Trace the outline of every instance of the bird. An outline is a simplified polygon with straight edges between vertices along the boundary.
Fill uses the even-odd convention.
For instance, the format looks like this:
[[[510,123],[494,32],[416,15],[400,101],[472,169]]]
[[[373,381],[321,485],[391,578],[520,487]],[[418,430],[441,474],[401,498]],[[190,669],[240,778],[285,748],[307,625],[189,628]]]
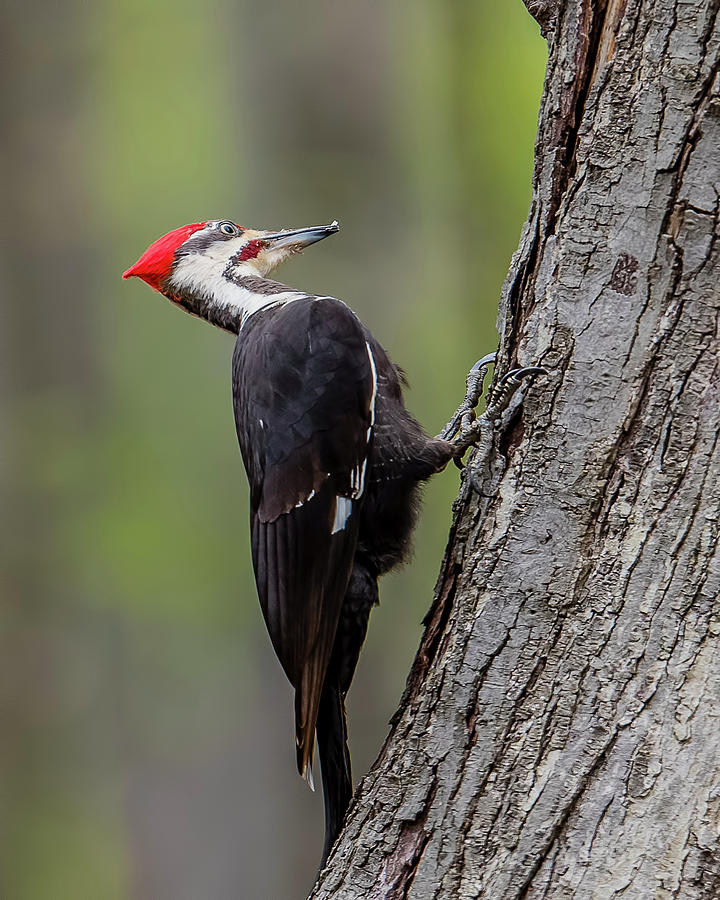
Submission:
[[[261,609],[274,650],[294,692],[297,769],[313,788],[312,759],[317,738],[324,797],[325,836],[320,869],[326,863],[353,795],[345,702],[367,631],[370,610],[379,602],[378,578],[406,560],[417,515],[421,483],[462,456],[479,437],[479,423],[473,413],[492,354],[479,361],[468,376],[468,395],[439,437],[429,437],[404,404],[405,375],[349,306],[339,298],[300,291],[269,277],[283,261],[339,231],[338,223],[277,231],[247,228],[222,218],[185,225],[158,238],[122,276],[139,278],[180,308],[237,337],[232,358],[232,393],[237,436],[249,483],[251,555]]]

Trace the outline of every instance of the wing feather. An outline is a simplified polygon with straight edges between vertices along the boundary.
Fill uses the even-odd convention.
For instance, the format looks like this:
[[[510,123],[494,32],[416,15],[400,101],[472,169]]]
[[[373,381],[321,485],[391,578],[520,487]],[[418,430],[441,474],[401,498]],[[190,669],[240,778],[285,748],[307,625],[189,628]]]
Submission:
[[[374,406],[375,378],[363,328],[350,310],[337,300],[302,300],[252,317],[240,333],[233,360],[233,391],[238,436],[251,487],[251,548],[260,603],[276,654],[294,689],[298,770],[305,775],[311,765],[318,706],[356,547],[362,501],[358,473],[364,470],[370,450]]]

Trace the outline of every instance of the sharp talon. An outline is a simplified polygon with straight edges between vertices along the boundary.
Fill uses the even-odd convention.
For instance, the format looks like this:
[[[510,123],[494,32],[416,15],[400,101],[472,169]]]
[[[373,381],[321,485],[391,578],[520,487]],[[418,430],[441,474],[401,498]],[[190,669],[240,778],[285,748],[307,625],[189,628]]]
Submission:
[[[542,374],[547,376],[548,372],[545,368],[538,366],[517,368],[510,371],[503,376],[498,385],[498,388],[511,379],[523,379],[521,378]]]
[[[497,355],[496,351],[492,353],[488,354],[479,360],[475,363],[470,371],[473,372],[496,362]]]
[[[461,471],[466,468],[466,467],[461,458],[459,457],[453,457],[453,461],[456,467]]]
[[[504,375],[490,390],[486,404],[486,416],[494,420],[499,418],[502,413],[507,409],[512,398],[521,385],[523,378],[542,374],[547,375],[547,370],[540,366],[532,366],[513,369]]]
[[[475,363],[469,372],[466,379],[466,396],[451,419],[439,435],[440,439],[448,441],[457,435],[467,430],[475,419],[474,409],[477,405],[482,394],[483,386],[488,367],[496,362],[497,354],[493,352],[484,356]]]

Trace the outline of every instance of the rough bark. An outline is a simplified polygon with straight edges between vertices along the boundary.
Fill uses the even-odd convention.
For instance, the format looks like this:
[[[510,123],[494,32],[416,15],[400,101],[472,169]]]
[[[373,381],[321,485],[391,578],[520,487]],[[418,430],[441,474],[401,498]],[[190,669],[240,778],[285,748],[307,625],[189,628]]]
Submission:
[[[720,634],[718,529],[720,517],[720,387],[718,218],[720,214],[720,36],[717,0],[571,0],[527,3],[542,19],[550,53],[537,142],[533,204],[504,289],[500,313],[501,367],[541,363],[551,369],[509,416],[476,494],[464,479],[447,552],[421,647],[387,743],[357,793],[345,829],[313,898],[384,898],[710,898],[720,896]]]

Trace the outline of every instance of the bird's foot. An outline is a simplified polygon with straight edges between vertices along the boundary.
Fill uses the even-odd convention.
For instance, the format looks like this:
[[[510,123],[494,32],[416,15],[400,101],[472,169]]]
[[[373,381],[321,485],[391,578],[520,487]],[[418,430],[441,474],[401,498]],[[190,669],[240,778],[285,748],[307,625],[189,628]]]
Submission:
[[[495,425],[509,405],[513,397],[526,378],[532,378],[540,374],[547,374],[547,370],[539,366],[521,367],[512,370],[491,386],[487,396],[485,412],[480,416],[476,416],[475,410],[482,394],[484,380],[490,365],[495,363],[496,353],[491,353],[479,360],[470,371],[467,377],[466,398],[438,437],[450,443],[453,449],[453,458],[457,466],[462,468],[461,459],[470,447],[486,443]]]
[[[476,419],[475,409],[482,395],[484,380],[490,365],[494,365],[497,353],[491,353],[476,362],[468,374],[466,381],[466,396],[451,419],[438,436],[441,440],[450,441],[456,434],[469,431]]]

